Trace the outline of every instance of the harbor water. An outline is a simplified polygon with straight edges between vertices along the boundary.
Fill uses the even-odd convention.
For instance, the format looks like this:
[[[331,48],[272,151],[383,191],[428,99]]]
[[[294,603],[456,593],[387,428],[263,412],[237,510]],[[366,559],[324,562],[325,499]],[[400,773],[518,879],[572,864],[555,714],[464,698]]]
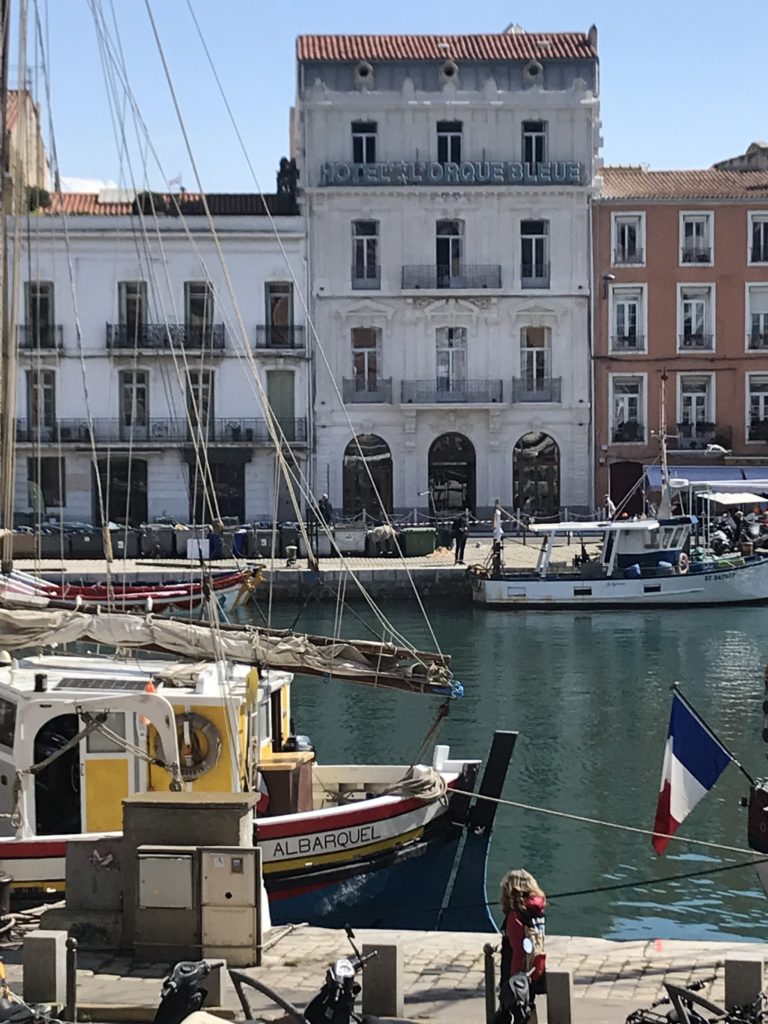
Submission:
[[[394,603],[382,607],[392,626],[418,648],[435,649],[430,627],[441,650],[452,655],[452,668],[465,687],[465,697],[454,703],[438,737],[458,755],[485,757],[495,728],[520,731],[504,794],[510,800],[643,829],[653,826],[673,686],[676,682],[753,776],[767,775],[766,746],[761,739],[763,671],[768,660],[768,609],[757,608],[626,611],[618,613],[500,612],[468,608],[436,608],[428,625],[416,604]],[[488,884],[489,899],[496,899],[498,880],[507,868],[521,865],[532,871],[550,896],[548,927],[553,933],[625,939],[675,938],[697,940],[720,938],[758,940],[768,939],[768,901],[758,883],[746,845],[746,811],[739,805],[749,786],[737,768],[730,765],[715,788],[684,823],[679,834],[734,848],[728,851],[673,842],[661,859],[651,849],[649,836],[501,806],[491,850]],[[296,731],[310,733],[322,762],[410,762],[438,708],[432,699],[305,677],[297,679],[292,696]],[[272,624],[308,632],[363,638],[383,635],[364,606],[346,610],[339,621],[334,604],[273,607]],[[697,877],[666,879],[730,865],[735,868]]]

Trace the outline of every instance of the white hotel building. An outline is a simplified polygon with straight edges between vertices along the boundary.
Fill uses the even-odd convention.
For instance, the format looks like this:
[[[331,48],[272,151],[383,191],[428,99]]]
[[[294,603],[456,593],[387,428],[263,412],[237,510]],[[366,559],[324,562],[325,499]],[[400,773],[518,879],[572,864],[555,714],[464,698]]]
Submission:
[[[243,519],[296,518],[284,490],[276,487],[275,451],[253,380],[260,379],[292,458],[305,470],[311,441],[309,352],[301,303],[293,291],[306,289],[305,226],[290,196],[212,195],[208,198],[236,301],[232,297],[199,196],[185,195],[138,200],[112,190],[104,195],[52,195],[52,206],[25,219],[18,296],[19,363],[16,408],[16,512],[101,523],[96,476],[98,470],[109,520],[139,524],[166,514],[184,521],[210,522],[215,513],[206,497],[215,489],[220,515]],[[264,208],[269,203],[288,260],[287,264]],[[194,452],[207,451],[207,468]]]
[[[317,336],[330,365],[330,374],[320,353],[315,355],[316,490],[328,490],[335,508],[351,513],[376,508],[363,459],[389,508],[452,511],[466,506],[480,513],[500,497],[505,506],[546,514],[591,505],[590,280],[590,203],[599,150],[597,31],[586,34],[528,34],[515,30],[493,36],[305,36],[298,39],[298,93],[294,124],[294,153],[300,168],[307,228],[312,310]]]

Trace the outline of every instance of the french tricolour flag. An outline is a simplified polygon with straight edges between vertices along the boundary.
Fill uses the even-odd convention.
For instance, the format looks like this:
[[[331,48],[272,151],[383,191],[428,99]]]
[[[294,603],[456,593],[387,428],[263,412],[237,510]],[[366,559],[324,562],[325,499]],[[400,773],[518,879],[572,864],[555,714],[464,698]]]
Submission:
[[[657,853],[661,855],[681,823],[716,782],[732,758],[730,754],[702,720],[679,694],[675,692],[673,701],[662,771],[661,784],[656,814],[652,844]]]

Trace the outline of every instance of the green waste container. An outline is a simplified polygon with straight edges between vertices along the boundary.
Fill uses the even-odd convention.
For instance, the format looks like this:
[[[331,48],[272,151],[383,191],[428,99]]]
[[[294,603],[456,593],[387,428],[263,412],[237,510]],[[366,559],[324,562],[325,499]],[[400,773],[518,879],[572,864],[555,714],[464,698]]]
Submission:
[[[412,557],[428,555],[435,551],[437,530],[433,527],[405,527],[400,534],[400,543],[406,557]]]

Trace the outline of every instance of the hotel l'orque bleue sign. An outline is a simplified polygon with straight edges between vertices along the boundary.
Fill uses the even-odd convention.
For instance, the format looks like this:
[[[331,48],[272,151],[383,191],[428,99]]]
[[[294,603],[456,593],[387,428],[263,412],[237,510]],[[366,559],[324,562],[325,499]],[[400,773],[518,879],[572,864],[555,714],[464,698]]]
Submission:
[[[455,162],[444,163],[425,161],[401,161],[361,164],[346,162],[323,163],[321,167],[320,186],[438,185],[583,185],[583,164],[573,161],[548,161],[534,165],[508,161],[483,161]]]

